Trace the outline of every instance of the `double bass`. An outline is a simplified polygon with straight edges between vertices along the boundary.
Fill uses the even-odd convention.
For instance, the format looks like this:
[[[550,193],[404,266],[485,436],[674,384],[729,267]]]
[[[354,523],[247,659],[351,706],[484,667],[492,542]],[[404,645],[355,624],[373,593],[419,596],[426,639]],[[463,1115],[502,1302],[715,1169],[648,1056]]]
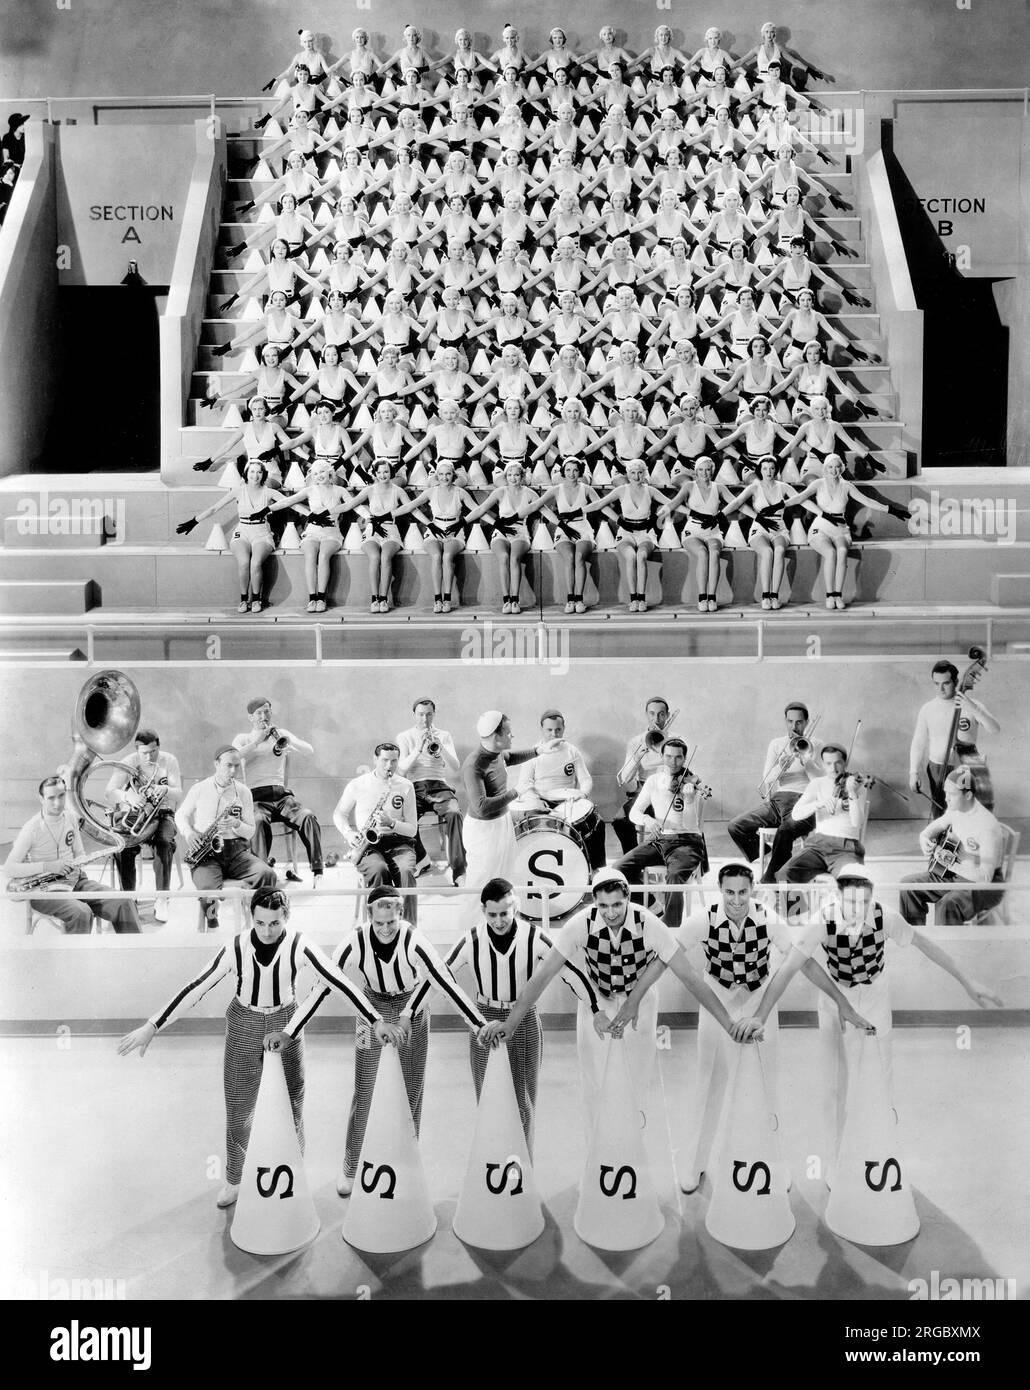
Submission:
[[[968,694],[987,671],[988,667],[986,653],[978,646],[970,646],[969,651],[970,662],[956,686],[956,702],[943,761],[942,783],[957,766],[968,766],[972,772],[974,794],[980,803],[989,807],[993,805],[993,789],[989,769],[980,753],[965,753],[957,750],[963,711],[957,700],[959,695]]]

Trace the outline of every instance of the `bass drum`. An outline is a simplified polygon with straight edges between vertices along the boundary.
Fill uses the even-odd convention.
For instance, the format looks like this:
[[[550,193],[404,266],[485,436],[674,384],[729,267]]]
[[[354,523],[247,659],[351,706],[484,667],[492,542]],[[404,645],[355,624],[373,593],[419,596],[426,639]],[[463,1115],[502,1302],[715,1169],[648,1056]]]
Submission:
[[[543,899],[547,898],[549,920],[553,922],[569,915],[580,905],[585,895],[583,886],[589,884],[590,870],[584,844],[577,831],[557,816],[535,814],[522,817],[515,824],[516,845],[515,878],[517,885],[531,884],[520,905],[522,916],[539,923],[544,917]]]

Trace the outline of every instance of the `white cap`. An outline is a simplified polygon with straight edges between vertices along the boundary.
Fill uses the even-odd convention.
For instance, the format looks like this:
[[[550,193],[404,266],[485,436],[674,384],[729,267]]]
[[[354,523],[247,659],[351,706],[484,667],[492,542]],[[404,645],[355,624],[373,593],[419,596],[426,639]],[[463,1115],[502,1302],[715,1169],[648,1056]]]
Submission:
[[[629,885],[628,880],[622,871],[614,867],[603,867],[596,870],[591,880],[591,887],[594,892],[602,888],[610,886],[624,886],[628,891]]]
[[[871,885],[872,883],[865,866],[857,862],[845,862],[836,868],[833,876],[838,882],[842,878],[861,878]]]
[[[480,738],[488,738],[497,732],[504,717],[503,712],[498,710],[488,710],[481,715],[476,725],[476,732]]]
[[[308,29],[303,29],[299,31],[299,37],[301,41],[310,40],[314,40],[314,32]]]

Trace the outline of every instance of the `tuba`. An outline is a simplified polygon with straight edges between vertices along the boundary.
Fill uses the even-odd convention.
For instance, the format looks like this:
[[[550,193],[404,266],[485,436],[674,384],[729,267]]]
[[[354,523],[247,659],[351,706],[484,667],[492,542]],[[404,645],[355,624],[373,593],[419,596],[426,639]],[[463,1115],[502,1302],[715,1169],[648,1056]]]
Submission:
[[[110,757],[131,741],[139,724],[141,705],[137,687],[124,673],[114,670],[104,670],[91,677],[79,692],[72,720],[74,752],[65,774],[70,809],[88,826],[91,837],[117,851],[137,842],[139,837],[120,833],[112,829],[110,812],[90,799],[83,800],[81,789],[83,780],[90,767],[99,759],[108,765],[130,771],[125,765],[110,762]],[[108,819],[100,820],[93,808],[103,811]]]

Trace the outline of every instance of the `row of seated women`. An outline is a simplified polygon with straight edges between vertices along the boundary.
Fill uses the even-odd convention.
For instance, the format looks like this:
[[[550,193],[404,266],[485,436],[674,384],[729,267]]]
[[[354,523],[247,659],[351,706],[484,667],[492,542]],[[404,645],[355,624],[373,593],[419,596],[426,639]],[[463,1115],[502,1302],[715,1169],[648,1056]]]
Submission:
[[[231,545],[239,566],[240,612],[263,610],[265,564],[275,547],[274,519],[290,517],[302,525],[309,612],[325,612],[332,560],[345,546],[343,525],[361,520],[353,541],[367,556],[372,613],[391,610],[395,558],[409,540],[400,527],[409,516],[420,523],[415,542],[430,556],[436,614],[456,608],[455,563],[475,535],[486,537],[498,563],[503,614],[519,614],[525,559],[538,536],[530,535],[534,517],[544,519],[552,530],[545,543],[558,554],[567,592],[565,613],[585,613],[585,583],[591,556],[597,548],[615,548],[626,581],[630,612],[646,612],[647,564],[662,552],[682,547],[693,557],[699,612],[715,612],[721,553],[734,523],[738,526],[736,544],[748,544],[758,555],[764,610],[781,608],[788,546],[810,544],[821,557],[827,609],[844,608],[843,581],[852,536],[851,519],[866,508],[908,517],[909,508],[871,496],[845,477],[841,457],[832,453],[812,472],[785,482],[775,456],[722,463],[702,454],[688,465],[679,460],[659,488],[644,459],[632,459],[604,485],[588,480],[583,458],[567,456],[541,481],[528,477],[523,459],[502,460],[493,484],[473,489],[466,466],[441,454],[430,472],[420,463],[422,483],[414,472],[407,488],[397,481],[390,459],[377,457],[364,484],[351,472],[344,487],[331,459],[318,456],[293,488],[270,486],[268,467],[258,458],[245,463],[240,480],[212,505],[176,528],[187,535],[203,520],[232,505],[239,516]]]

